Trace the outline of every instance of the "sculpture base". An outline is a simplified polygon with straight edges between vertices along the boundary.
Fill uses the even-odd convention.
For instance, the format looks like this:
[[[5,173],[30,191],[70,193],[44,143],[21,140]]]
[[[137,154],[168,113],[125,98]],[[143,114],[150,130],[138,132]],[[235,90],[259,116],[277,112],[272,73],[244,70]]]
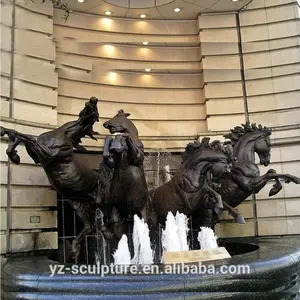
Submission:
[[[285,299],[289,300],[299,299],[300,253],[300,237],[278,238],[261,238],[252,243],[246,239],[229,239],[221,240],[221,244],[234,256],[228,259],[214,261],[205,263],[204,265],[213,265],[215,269],[215,274],[153,274],[149,275],[143,274],[109,275],[104,276],[96,275],[85,275],[57,274],[50,278],[49,264],[56,264],[44,256],[9,257],[2,268],[2,299],[76,300],[107,299],[129,300],[154,299],[192,299],[240,299],[245,300],[252,299],[262,300],[266,299],[279,300]],[[222,265],[231,266],[248,265],[250,271],[246,274],[221,274],[220,269]],[[252,251],[245,254],[246,249]],[[161,271],[165,266],[160,266]]]

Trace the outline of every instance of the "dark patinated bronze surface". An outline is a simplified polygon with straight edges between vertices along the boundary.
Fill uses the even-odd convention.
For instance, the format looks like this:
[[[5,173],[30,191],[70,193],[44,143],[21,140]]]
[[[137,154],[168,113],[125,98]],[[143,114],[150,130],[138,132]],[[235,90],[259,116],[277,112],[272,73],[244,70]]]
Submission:
[[[99,115],[97,105],[98,99],[92,96],[83,109],[79,114],[79,118],[75,121],[71,121],[51,131],[46,132],[35,138],[29,135],[21,133],[11,129],[1,127],[1,136],[7,135],[10,141],[9,145],[6,152],[11,161],[16,164],[20,164],[20,158],[17,152],[16,148],[20,143],[24,144],[28,154],[36,164],[40,164],[43,168],[47,176],[52,187],[59,193],[69,200],[79,217],[84,223],[84,228],[73,241],[72,252],[74,256],[78,256],[80,247],[80,242],[86,234],[93,231],[95,217],[94,213],[96,204],[101,207],[105,197],[106,187],[109,183],[107,173],[103,172],[104,167],[98,172],[90,169],[84,166],[74,159],[74,149],[85,151],[84,147],[80,145],[82,137],[87,136],[95,140],[93,128],[93,124],[99,121]]]
[[[170,181],[148,193],[148,189],[144,169],[144,146],[139,136],[138,130],[129,118],[129,114],[120,109],[114,117],[102,124],[113,135],[106,136],[103,153],[103,160],[97,171],[87,168],[74,159],[74,150],[85,151],[84,147],[80,145],[82,138],[87,136],[95,140],[93,126],[100,119],[97,105],[98,99],[92,96],[79,115],[79,119],[67,123],[54,130],[43,133],[37,138],[1,126],[1,136],[8,136],[10,142],[6,152],[12,163],[20,164],[20,158],[16,149],[20,142],[24,144],[28,154],[36,164],[41,164],[52,187],[70,201],[71,205],[85,226],[74,240],[72,246],[72,253],[75,258],[79,255],[80,243],[83,237],[97,228],[106,238],[118,240],[126,231],[125,226],[135,213],[149,223],[153,243],[158,243],[158,223],[164,224],[166,216],[170,210],[174,214],[178,211],[192,217],[194,230],[204,226],[214,228],[220,217],[223,210],[227,210],[238,223],[245,223],[244,219],[234,208],[251,195],[257,193],[271,180],[276,180],[270,192],[270,196],[277,194],[282,188],[281,179],[287,183],[292,182],[300,185],[300,178],[287,174],[278,174],[271,168],[265,175],[260,176],[259,168],[255,163],[255,153],[259,156],[261,165],[268,166],[270,162],[271,144],[270,139],[271,129],[248,123],[236,127],[225,137],[230,140],[223,145],[218,141],[211,141],[207,138],[188,144],[183,155],[183,162]],[[104,222],[97,223],[96,216],[100,217],[100,209],[103,213]]]
[[[254,124],[247,123],[240,126],[236,126],[229,134],[224,137],[230,140],[224,143],[233,145],[233,155],[235,158],[232,167],[231,172],[224,173],[220,181],[220,185],[215,185],[215,189],[221,196],[224,202],[232,207],[237,207],[251,195],[257,193],[266,186],[269,181],[276,180],[269,194],[270,197],[277,194],[282,188],[281,178],[286,183],[291,183],[300,184],[300,178],[289,174],[278,174],[274,169],[270,169],[261,177],[259,169],[255,161],[255,153],[258,155],[260,164],[266,167],[270,164],[271,154],[271,140],[270,142],[271,129]],[[209,225],[213,228],[219,220],[219,215],[212,212],[211,225],[204,221],[209,211],[201,209],[200,214],[194,215],[194,226],[196,227]],[[230,210],[229,212],[238,222],[241,221],[241,216]]]
[[[148,191],[143,165],[144,159],[144,147],[142,142],[139,137],[138,131],[132,121],[127,118],[130,114],[120,109],[117,114],[111,119],[106,122],[102,125],[112,133],[121,133],[114,137],[110,136],[106,137],[105,142],[103,155],[104,163],[108,166],[114,168],[113,174],[110,186],[110,192],[108,205],[111,209],[111,214],[110,219],[107,224],[107,231],[102,231],[106,236],[110,236],[109,232],[119,240],[125,231],[124,226],[127,218],[136,214],[143,218],[147,221],[146,206]]]

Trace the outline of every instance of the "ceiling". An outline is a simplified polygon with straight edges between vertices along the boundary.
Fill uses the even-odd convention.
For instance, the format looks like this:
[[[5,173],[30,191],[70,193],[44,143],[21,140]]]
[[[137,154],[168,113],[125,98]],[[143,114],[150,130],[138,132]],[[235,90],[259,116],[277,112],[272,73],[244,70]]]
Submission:
[[[233,11],[237,11],[243,8],[253,0],[238,0],[236,3],[231,0],[85,0],[84,3],[80,3],[76,0],[65,0],[65,2],[72,11],[82,12],[100,15],[105,15],[106,10],[112,12],[111,17],[136,18],[140,18],[140,14],[145,14],[147,19],[175,19],[179,20],[196,19],[199,14],[203,13],[207,13]],[[174,8],[180,8],[180,12],[175,12]]]

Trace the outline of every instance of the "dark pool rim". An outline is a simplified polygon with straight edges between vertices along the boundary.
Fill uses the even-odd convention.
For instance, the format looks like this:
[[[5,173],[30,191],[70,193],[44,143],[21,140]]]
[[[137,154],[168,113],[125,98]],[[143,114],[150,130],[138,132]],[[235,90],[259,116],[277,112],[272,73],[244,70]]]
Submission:
[[[216,271],[220,270],[221,265],[249,265],[250,269],[249,274],[189,274],[161,274],[149,275],[143,274],[109,275],[102,277],[98,275],[75,275],[67,274],[50,277],[49,264],[54,262],[43,256],[9,257],[2,267],[2,299],[8,299],[71,300],[99,299],[106,300],[118,299],[122,300],[149,299],[160,299],[175,300],[184,299],[188,300],[201,299],[229,299],[286,300],[299,299],[300,281],[300,239],[298,235],[294,237],[262,238],[251,244],[259,246],[257,250],[247,253],[236,255],[229,259],[213,261]],[[251,243],[246,239],[239,239],[236,243]],[[223,240],[223,243],[233,243],[233,240]],[[204,264],[209,265],[211,261]]]

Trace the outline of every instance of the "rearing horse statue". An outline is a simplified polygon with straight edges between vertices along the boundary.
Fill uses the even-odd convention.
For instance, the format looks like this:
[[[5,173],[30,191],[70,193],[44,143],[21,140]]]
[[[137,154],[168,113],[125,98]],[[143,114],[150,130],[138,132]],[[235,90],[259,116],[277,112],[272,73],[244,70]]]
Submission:
[[[52,187],[59,193],[69,200],[79,217],[84,223],[84,228],[73,241],[72,246],[72,253],[74,257],[79,256],[80,242],[85,235],[92,231],[94,225],[92,222],[94,218],[90,219],[91,211],[91,203],[99,205],[102,203],[107,183],[106,178],[102,173],[87,168],[74,159],[74,149],[85,150],[79,143],[81,143],[81,138],[87,136],[94,139],[93,123],[100,121],[97,106],[98,99],[92,96],[89,101],[85,103],[85,108],[81,111],[77,120],[69,122],[51,131],[46,132],[42,134],[36,139],[32,136],[20,133],[14,130],[1,127],[1,136],[7,135],[10,141],[11,141],[6,152],[11,161],[16,164],[20,164],[20,158],[15,149],[20,143],[24,144],[28,154],[36,164],[41,164],[45,172]]]
[[[266,166],[270,165],[271,149],[271,140],[270,142],[271,129],[254,124],[247,123],[237,126],[227,135],[224,136],[231,141],[225,142],[233,145],[233,154],[236,159],[233,165],[230,173],[225,174],[220,181],[221,187],[218,191],[224,201],[232,207],[236,207],[249,197],[252,194],[256,194],[271,180],[275,180],[275,183],[269,193],[269,197],[275,195],[283,188],[280,179],[282,179],[287,183],[292,182],[296,184],[300,184],[300,178],[289,174],[279,174],[273,169],[269,169],[266,174],[261,176],[259,169],[255,162],[255,152],[259,156],[260,164]],[[214,220],[214,225],[218,222],[218,217]]]

